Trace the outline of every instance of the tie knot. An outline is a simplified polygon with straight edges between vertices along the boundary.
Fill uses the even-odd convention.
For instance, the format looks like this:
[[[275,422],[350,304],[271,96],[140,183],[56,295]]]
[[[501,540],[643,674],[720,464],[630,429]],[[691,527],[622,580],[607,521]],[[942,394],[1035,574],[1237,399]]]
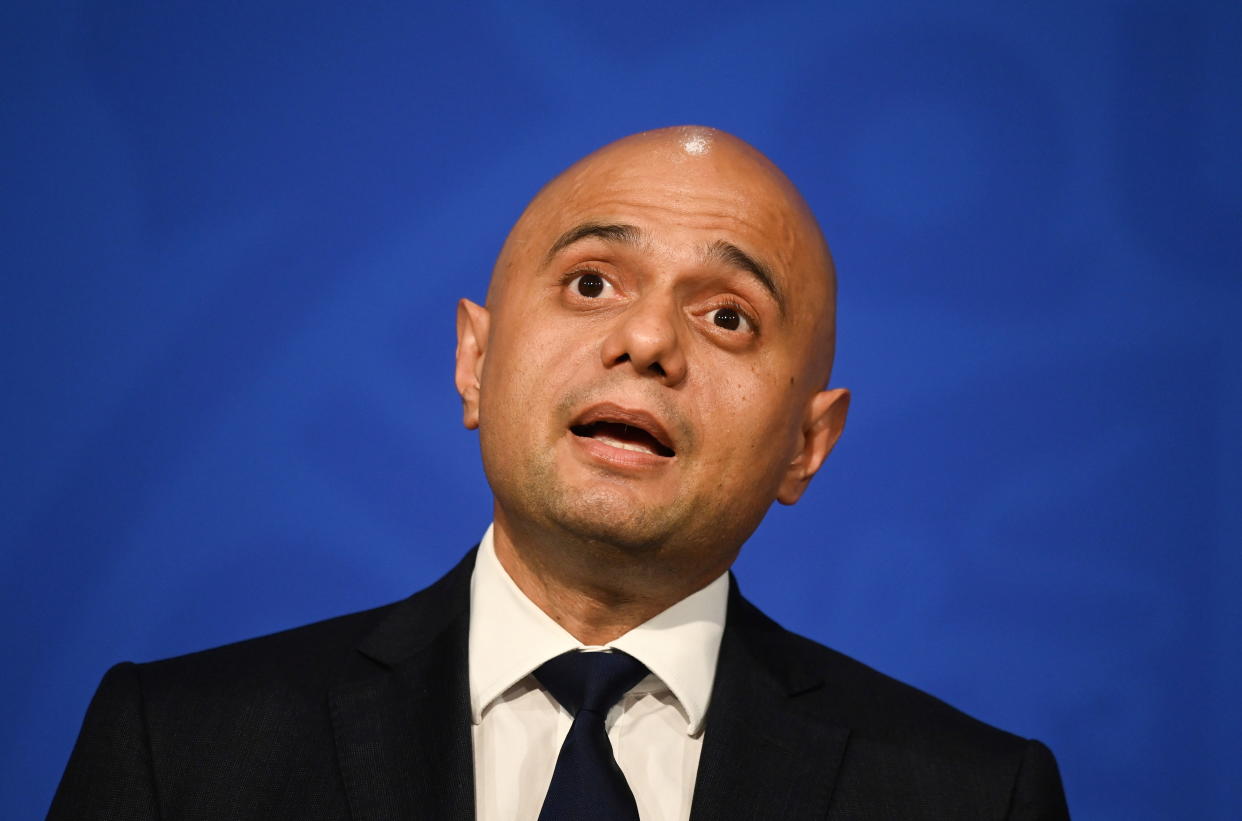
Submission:
[[[535,677],[567,711],[576,717],[580,711],[594,712],[602,718],[621,698],[630,689],[647,675],[648,670],[640,661],[620,651],[604,652],[586,652],[575,650],[563,654],[548,661],[534,671]]]

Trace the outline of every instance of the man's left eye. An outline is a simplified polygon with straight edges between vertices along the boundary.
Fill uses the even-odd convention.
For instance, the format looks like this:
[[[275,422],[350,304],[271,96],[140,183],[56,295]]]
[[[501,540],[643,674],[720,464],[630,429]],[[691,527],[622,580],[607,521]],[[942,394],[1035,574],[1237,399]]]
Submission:
[[[730,306],[723,306],[712,311],[707,315],[716,326],[730,331],[745,330],[753,330],[753,325],[747,317],[739,310]]]

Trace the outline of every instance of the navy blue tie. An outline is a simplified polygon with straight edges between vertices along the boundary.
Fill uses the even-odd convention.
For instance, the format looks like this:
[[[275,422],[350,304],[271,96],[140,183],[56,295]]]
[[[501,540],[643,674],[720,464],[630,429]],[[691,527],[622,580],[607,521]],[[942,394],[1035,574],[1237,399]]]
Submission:
[[[615,759],[605,728],[606,714],[630,689],[647,675],[648,669],[636,659],[622,652],[592,652],[570,651],[547,662],[533,672],[537,679],[574,718],[559,754],[551,782],[538,821],[579,821],[585,819],[604,821],[638,821],[639,817],[633,794]]]

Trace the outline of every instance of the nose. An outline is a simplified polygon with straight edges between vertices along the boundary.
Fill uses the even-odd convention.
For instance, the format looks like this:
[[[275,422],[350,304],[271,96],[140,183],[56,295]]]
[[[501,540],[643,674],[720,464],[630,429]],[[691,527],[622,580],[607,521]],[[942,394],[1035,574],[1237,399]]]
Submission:
[[[605,339],[602,348],[603,365],[608,368],[630,364],[639,375],[653,376],[669,387],[678,384],[685,378],[687,365],[680,335],[679,318],[675,305],[668,301],[651,297],[633,305],[619,317]]]

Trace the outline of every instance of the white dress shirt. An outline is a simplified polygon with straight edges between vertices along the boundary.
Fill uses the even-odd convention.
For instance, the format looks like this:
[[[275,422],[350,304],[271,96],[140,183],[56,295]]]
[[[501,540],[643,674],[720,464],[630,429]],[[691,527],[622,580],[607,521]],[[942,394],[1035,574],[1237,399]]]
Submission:
[[[491,526],[481,541],[472,578],[468,652],[477,820],[483,821],[537,820],[571,717],[539,684],[531,673],[546,661],[572,649],[621,650],[640,660],[651,671],[610,711],[605,724],[618,763],[634,794],[641,821],[685,821],[689,816],[703,738],[703,727],[711,692],[727,606],[727,574],[603,647],[585,647],[534,604],[516,585],[495,556]]]

